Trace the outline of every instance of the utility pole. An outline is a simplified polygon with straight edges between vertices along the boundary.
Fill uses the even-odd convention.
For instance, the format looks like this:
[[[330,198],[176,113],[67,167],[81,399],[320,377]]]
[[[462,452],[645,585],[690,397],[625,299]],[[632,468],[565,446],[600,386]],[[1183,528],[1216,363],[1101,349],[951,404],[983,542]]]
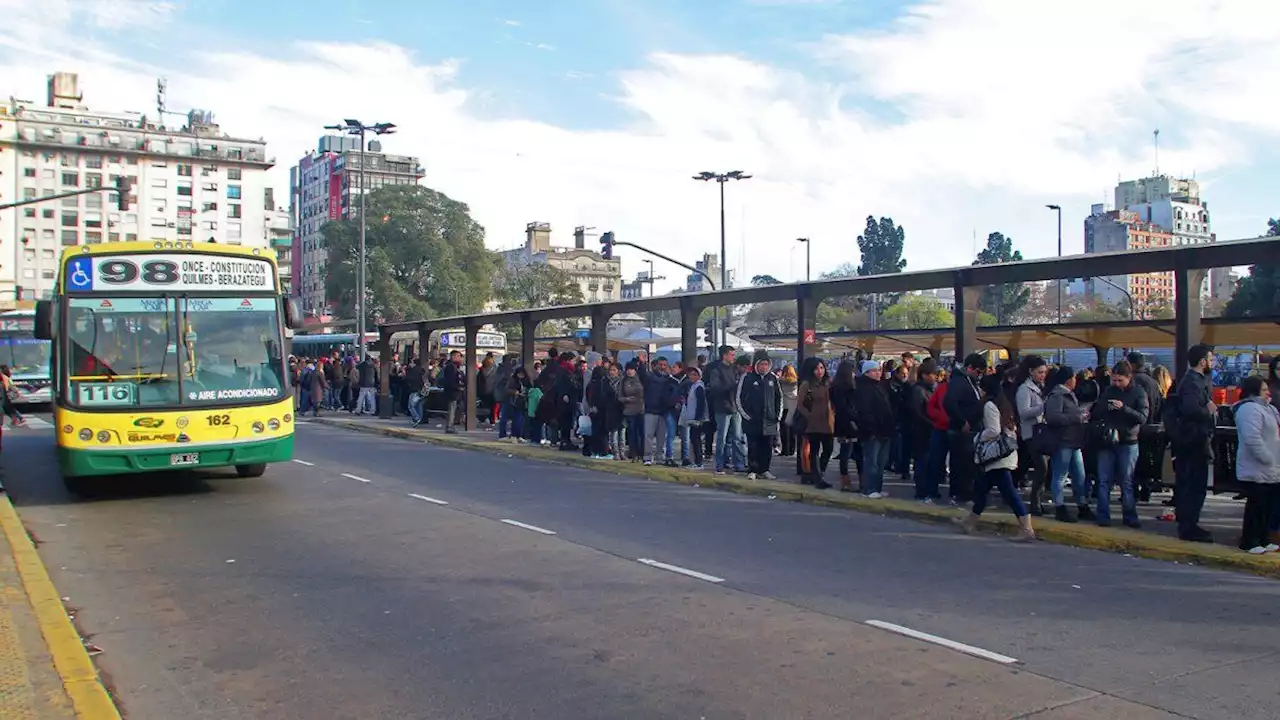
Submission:
[[[809,238],[797,238],[797,242],[805,244],[806,258],[806,282],[811,282],[811,243]]]
[[[359,138],[359,160],[358,187],[360,195],[359,222],[359,240],[357,278],[357,290],[355,306],[359,355],[361,361],[367,358],[367,352],[365,339],[366,307],[366,240],[367,233],[365,171],[366,159],[366,134],[371,132],[376,135],[392,134],[397,126],[391,123],[380,123],[366,125],[357,120],[347,118],[340,124],[325,126],[325,129],[341,131]]]
[[[649,297],[653,297],[655,292],[654,287],[654,282],[659,279],[666,279],[655,276],[654,261],[650,259],[646,259],[642,261],[648,265],[649,269],[645,281],[649,286]],[[645,313],[648,321],[650,336],[650,341],[654,340],[653,335],[654,326],[652,312]]]
[[[705,171],[693,176],[693,179],[706,182],[714,181],[719,184],[720,208],[720,255],[721,273],[720,288],[723,289],[728,287],[725,208],[725,184],[731,180],[742,180],[751,179],[751,175],[739,170],[735,170],[725,173],[718,173]],[[727,344],[727,335],[728,313],[726,312],[725,322],[720,325],[720,341],[722,345]],[[718,319],[718,305],[715,311]]]

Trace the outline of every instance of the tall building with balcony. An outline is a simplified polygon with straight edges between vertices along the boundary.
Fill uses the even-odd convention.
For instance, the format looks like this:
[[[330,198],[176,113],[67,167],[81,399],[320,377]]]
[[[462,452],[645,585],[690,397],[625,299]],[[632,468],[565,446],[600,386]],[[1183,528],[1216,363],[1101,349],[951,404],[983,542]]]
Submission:
[[[570,249],[551,246],[551,225],[544,222],[530,222],[526,228],[526,239],[523,246],[500,253],[509,268],[535,264],[546,264],[566,272],[581,288],[584,299],[590,302],[622,299],[621,262],[616,255],[611,260],[605,260],[599,251],[585,249],[585,232],[575,232],[575,247]]]
[[[263,232],[266,245],[276,251],[277,271],[281,286],[286,292],[291,294],[293,229],[290,212],[285,208],[275,206],[273,189],[267,188],[264,199],[264,209],[266,214]]]
[[[114,186],[117,176],[130,179],[133,189],[127,210],[118,210],[113,192],[92,193],[0,211],[0,307],[11,307],[16,298],[32,299],[48,297],[55,283],[58,258],[63,247],[118,241],[211,241],[235,245],[264,246],[265,212],[261,201],[273,161],[267,156],[265,140],[234,137],[223,132],[208,112],[195,110],[187,114],[185,124],[176,128],[165,125],[163,117],[149,117],[137,112],[109,113],[87,109],[75,73],[57,73],[49,77],[46,104],[12,98],[0,105],[0,204],[56,195],[80,189]]]
[[[1085,253],[1099,253],[1165,247],[1175,244],[1175,236],[1159,225],[1143,219],[1138,212],[1124,209],[1107,211],[1102,204],[1095,204],[1084,224]],[[1082,282],[1084,294],[1105,302],[1127,308],[1131,299],[1137,307],[1158,297],[1171,298],[1174,292],[1172,272],[1153,272],[1127,275],[1116,275],[1087,279]]]
[[[378,141],[370,141],[366,152],[361,152],[359,136],[321,136],[316,151],[306,154],[290,172],[290,214],[294,230],[291,254],[291,294],[299,299],[304,312],[315,317],[326,317],[330,311],[326,290],[328,254],[322,231],[325,222],[358,218],[361,189],[369,193],[383,186],[417,184],[426,174],[417,157],[384,154]]]
[[[1156,174],[1150,177],[1120,183],[1115,189],[1115,207],[1137,213],[1138,218],[1161,228],[1172,236],[1172,244],[1180,245],[1215,242],[1216,237],[1212,230],[1208,203],[1202,200],[1198,183],[1194,180],[1174,178],[1167,175]],[[1227,299],[1234,289],[1231,268],[1214,268],[1209,271],[1207,287],[1208,294],[1215,298]]]

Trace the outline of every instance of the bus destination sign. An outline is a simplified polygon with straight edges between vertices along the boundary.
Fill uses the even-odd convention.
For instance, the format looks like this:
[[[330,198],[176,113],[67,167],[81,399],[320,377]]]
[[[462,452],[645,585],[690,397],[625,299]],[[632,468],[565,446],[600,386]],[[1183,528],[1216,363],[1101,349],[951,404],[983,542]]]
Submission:
[[[99,256],[83,255],[73,256],[66,265],[66,290],[73,292],[104,291],[212,291],[229,290],[252,291],[275,291],[275,281],[271,263],[264,259],[248,257],[196,254],[169,253],[165,254],[136,254]]]

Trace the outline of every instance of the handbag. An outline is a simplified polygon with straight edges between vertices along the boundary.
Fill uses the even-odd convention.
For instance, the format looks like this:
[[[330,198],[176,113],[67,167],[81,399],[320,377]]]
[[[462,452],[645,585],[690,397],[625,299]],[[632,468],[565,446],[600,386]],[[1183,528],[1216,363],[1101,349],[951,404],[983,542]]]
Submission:
[[[577,426],[577,431],[580,436],[587,437],[592,436],[593,424],[589,415],[582,414],[578,417]]]
[[[1036,453],[1047,456],[1052,454],[1056,449],[1057,441],[1049,426],[1044,422],[1033,424],[1032,435],[1028,443],[1031,450]]]
[[[1002,431],[995,439],[987,440],[981,440],[981,434],[975,434],[974,445],[974,459],[976,464],[983,467],[1010,456],[1017,452],[1017,439]]]

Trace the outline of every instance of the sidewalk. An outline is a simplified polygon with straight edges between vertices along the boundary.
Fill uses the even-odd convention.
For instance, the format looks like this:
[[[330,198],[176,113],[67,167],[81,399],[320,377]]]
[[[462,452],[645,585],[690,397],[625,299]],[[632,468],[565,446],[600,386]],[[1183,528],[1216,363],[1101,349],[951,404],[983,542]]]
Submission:
[[[446,435],[435,422],[413,429],[403,415],[389,420],[337,412],[317,418],[309,417],[299,420],[411,440],[592,469],[604,472],[766,497],[772,499],[835,507],[927,522],[949,524],[964,511],[945,505],[924,505],[911,500],[911,484],[887,480],[886,485],[893,498],[874,500],[852,493],[816,489],[793,482],[750,480],[741,475],[716,475],[711,472],[625,462],[593,460],[574,452],[560,452],[553,448],[496,442],[496,434],[483,430]],[[1202,525],[1214,532],[1218,544],[1187,543],[1176,539],[1175,523],[1154,519],[1166,508],[1160,504],[1167,492],[1138,507],[1143,526],[1138,532],[1119,525],[1119,502],[1113,502],[1113,527],[1102,528],[1091,522],[1068,524],[1045,518],[1034,518],[1034,525],[1041,540],[1069,546],[1126,553],[1150,559],[1180,562],[1280,578],[1280,554],[1253,556],[1236,548],[1244,503],[1226,496],[1212,496],[1206,501]],[[1017,526],[1012,514],[994,496],[979,526],[986,532],[1013,534]],[[793,458],[775,458],[775,473],[787,478]]]
[[[119,720],[120,716],[98,678],[97,673],[38,555],[9,499],[0,490],[0,661],[0,718],[7,720]]]

